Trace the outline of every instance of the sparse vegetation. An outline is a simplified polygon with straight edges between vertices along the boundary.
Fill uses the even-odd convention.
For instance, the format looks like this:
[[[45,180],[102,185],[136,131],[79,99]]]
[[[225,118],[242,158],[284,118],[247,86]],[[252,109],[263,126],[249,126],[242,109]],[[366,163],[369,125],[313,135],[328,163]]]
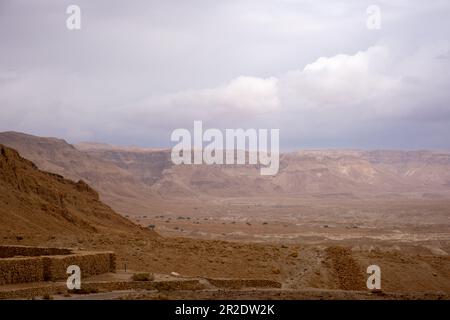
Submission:
[[[135,281],[153,281],[154,279],[154,275],[150,273],[135,273],[134,275],[133,273],[132,280]]]

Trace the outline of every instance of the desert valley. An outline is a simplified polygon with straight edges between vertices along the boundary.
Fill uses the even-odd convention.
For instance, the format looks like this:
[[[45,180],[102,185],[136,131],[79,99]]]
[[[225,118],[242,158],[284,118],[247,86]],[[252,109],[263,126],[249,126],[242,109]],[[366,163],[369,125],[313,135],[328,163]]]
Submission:
[[[170,150],[115,146],[97,143],[84,143],[72,145],[61,139],[38,137],[16,132],[2,132],[0,136],[1,151],[0,166],[0,241],[2,245],[23,245],[76,248],[82,250],[107,250],[116,252],[117,277],[127,277],[134,272],[148,272],[158,279],[198,280],[197,288],[146,290],[129,290],[119,294],[103,293],[105,298],[156,299],[173,298],[221,298],[328,299],[351,298],[371,299],[450,298],[450,151],[342,150],[306,150],[281,154],[279,173],[274,176],[260,176],[258,165],[173,165],[170,159]],[[382,271],[382,290],[374,293],[366,288],[366,267],[378,264]],[[18,289],[6,286],[0,289],[4,294]],[[51,294],[64,299],[61,289]]]

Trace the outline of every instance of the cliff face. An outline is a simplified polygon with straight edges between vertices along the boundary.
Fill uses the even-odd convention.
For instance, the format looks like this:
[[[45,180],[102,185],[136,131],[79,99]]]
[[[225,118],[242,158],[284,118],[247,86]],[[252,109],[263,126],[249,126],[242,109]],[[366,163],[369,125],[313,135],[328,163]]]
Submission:
[[[85,143],[73,146],[63,140],[52,138],[45,138],[14,132],[0,133],[0,143],[16,149],[26,158],[31,160],[41,169],[58,174],[70,179],[85,181],[99,192],[100,199],[124,215],[156,213],[167,209],[167,205],[174,200],[183,202],[196,201],[201,205],[205,198],[248,197],[278,197],[306,195],[319,195],[357,198],[404,193],[414,197],[450,197],[450,152],[377,150],[373,151],[351,150],[309,150],[280,154],[280,170],[276,176],[261,176],[257,166],[229,165],[173,165],[170,158],[170,150],[147,149],[134,147],[122,147],[91,143]]]
[[[46,237],[70,234],[80,236],[91,234],[132,233],[141,232],[141,229],[114,212],[111,208],[100,201],[98,193],[83,181],[74,182],[59,175],[39,170],[32,162],[21,157],[18,152],[0,144],[0,241],[5,242],[12,238],[19,238],[28,235]]]
[[[379,150],[373,151],[351,150],[309,150],[280,154],[280,170],[275,176],[261,176],[257,166],[227,165],[172,165],[169,150],[128,149],[120,147],[82,144],[74,146],[91,157],[114,165],[131,174],[136,181],[145,186],[148,195],[162,195],[166,197],[179,197],[212,196],[216,197],[279,196],[310,194],[365,194],[443,192],[447,194],[450,190],[450,153],[445,151],[387,151]]]

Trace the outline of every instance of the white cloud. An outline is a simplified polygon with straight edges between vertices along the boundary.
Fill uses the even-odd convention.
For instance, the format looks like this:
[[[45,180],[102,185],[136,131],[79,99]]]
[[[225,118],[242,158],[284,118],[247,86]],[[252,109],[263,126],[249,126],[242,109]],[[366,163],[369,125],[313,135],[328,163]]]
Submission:
[[[275,78],[261,78],[255,77],[241,76],[232,80],[226,85],[196,90],[189,90],[148,98],[141,102],[138,108],[142,112],[165,112],[172,110],[184,115],[197,115],[203,118],[224,115],[236,116],[262,114],[279,110],[281,106],[280,100],[278,94],[278,80]]]
[[[231,0],[219,5],[203,0],[188,4],[141,0],[132,6],[103,0],[78,0],[85,18],[81,32],[68,32],[65,26],[65,6],[51,1],[43,5],[26,1],[1,1],[0,20],[0,130],[15,130],[50,136],[59,136],[71,140],[95,140],[117,143],[168,146],[171,129],[193,125],[192,120],[201,119],[210,127],[281,128],[281,140],[293,147],[314,146],[412,146],[418,138],[428,147],[427,141],[436,141],[436,145],[449,146],[450,122],[449,94],[450,68],[448,33],[450,5],[448,0],[432,1],[381,1],[383,28],[376,32],[366,29],[366,9],[369,3],[353,0],[337,3],[333,1],[290,1]]]
[[[391,60],[389,51],[386,47],[380,46],[374,46],[365,51],[360,51],[353,55],[341,54],[331,57],[320,57],[314,62],[307,65],[300,71],[289,72],[285,77],[283,83],[286,87],[287,99],[296,100],[297,104],[300,108],[351,105],[357,104],[383,94],[388,91],[395,89],[399,84],[400,78],[394,75],[388,73]]]

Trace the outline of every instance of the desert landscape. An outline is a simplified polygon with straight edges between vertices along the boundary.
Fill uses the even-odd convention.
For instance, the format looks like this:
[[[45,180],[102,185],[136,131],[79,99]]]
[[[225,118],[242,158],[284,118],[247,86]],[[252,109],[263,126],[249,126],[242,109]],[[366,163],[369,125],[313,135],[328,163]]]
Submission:
[[[128,318],[139,304],[148,317],[182,319],[189,315],[206,318],[206,307],[224,302],[227,307],[249,307],[244,300],[260,300],[251,306],[268,306],[267,299],[280,308],[273,318],[287,318],[288,311],[299,317],[307,304],[296,300],[402,300],[402,317],[419,309],[430,314],[450,301],[450,81],[450,1],[384,0],[378,2],[355,0],[292,0],[156,1],[142,0],[0,1],[0,300],[16,314],[19,309],[38,314],[30,307],[21,308],[9,300],[106,300]],[[311,311],[328,311],[332,317],[389,314],[366,304],[359,313],[346,303],[313,304]],[[87,309],[67,305],[61,313],[43,303],[26,301],[26,305],[42,306],[44,317],[68,315],[67,310],[81,310],[89,316]],[[404,304],[406,300],[433,300],[427,309],[422,303]],[[196,314],[185,313],[185,304],[191,304]],[[104,317],[103,310],[115,310],[101,305],[97,310]],[[225,315],[208,313],[210,318]]]
[[[110,299],[448,299],[450,295],[450,153],[445,151],[391,151],[323,150],[302,151],[281,154],[280,171],[276,176],[261,177],[254,165],[230,166],[173,166],[169,150],[122,147],[95,143],[69,144],[62,139],[38,137],[16,132],[4,132],[0,134],[1,154],[1,207],[0,240],[2,245],[61,247],[90,251],[111,251],[116,254],[116,273],[90,277],[86,282],[92,293],[70,295],[61,283],[6,285],[0,287],[0,297],[41,297],[45,294],[53,298],[67,299],[84,297]],[[374,292],[366,288],[366,267],[374,264],[380,266],[382,273],[382,289]],[[152,280],[146,285],[130,280],[136,272],[152,274]]]

